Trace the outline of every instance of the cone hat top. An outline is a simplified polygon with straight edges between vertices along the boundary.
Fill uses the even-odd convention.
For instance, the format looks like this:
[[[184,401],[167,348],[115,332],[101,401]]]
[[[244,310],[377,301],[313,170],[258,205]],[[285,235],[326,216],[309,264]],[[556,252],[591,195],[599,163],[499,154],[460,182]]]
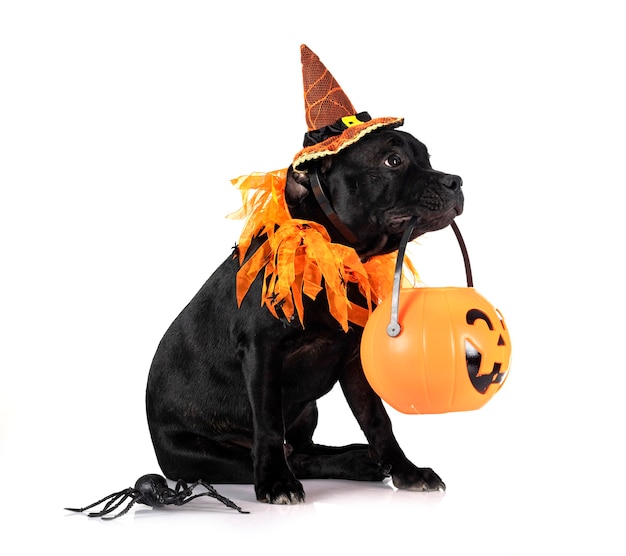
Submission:
[[[335,154],[346,147],[353,144],[370,132],[383,127],[395,128],[403,124],[403,118],[387,117],[372,119],[367,112],[357,113],[349,99],[336,80],[319,59],[306,45],[301,45],[301,53],[304,93],[305,116],[308,131],[305,135],[303,149],[295,156],[293,164],[294,170],[308,161]]]

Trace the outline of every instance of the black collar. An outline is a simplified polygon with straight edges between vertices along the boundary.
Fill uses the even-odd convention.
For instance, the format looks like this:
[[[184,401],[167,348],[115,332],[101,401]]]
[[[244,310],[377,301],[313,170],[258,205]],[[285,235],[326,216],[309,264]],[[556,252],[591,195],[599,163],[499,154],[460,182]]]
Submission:
[[[336,229],[348,242],[351,246],[355,246],[357,242],[357,238],[354,234],[341,220],[333,208],[329,200],[322,189],[317,169],[315,167],[310,175],[311,179],[311,186],[315,197],[319,205],[332,224]]]

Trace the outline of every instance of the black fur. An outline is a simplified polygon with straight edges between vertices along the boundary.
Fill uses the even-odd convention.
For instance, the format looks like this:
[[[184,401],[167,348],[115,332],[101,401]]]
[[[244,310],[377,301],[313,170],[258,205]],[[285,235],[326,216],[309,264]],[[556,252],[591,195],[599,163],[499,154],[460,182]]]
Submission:
[[[305,326],[275,318],[261,305],[261,272],[238,309],[235,294],[235,276],[239,266],[238,257],[229,256],[169,327],[156,352],[147,384],[147,416],[153,443],[161,469],[170,479],[216,483],[254,483],[257,500],[273,503],[297,503],[305,500],[301,479],[330,478],[378,481],[390,475],[396,487],[421,491],[445,489],[443,481],[430,468],[418,468],[407,459],[393,435],[391,423],[381,401],[368,384],[360,364],[359,347],[362,329],[354,324],[346,334],[330,314],[323,291],[314,302],[305,297]],[[426,147],[409,134],[396,130],[377,130],[337,154],[316,162],[322,185],[337,214],[357,237],[356,249],[362,259],[397,250],[402,233],[413,214],[419,216],[413,237],[447,226],[464,208],[460,177],[432,170]],[[318,421],[316,400],[330,391],[337,381],[368,442],[335,448],[313,444],[312,437]],[[326,226],[334,241],[346,243],[344,238],[334,229],[310,192],[309,173],[289,170],[286,191],[292,217],[316,221]],[[354,299],[364,305],[357,290],[353,292]],[[251,254],[264,238],[254,240]]]

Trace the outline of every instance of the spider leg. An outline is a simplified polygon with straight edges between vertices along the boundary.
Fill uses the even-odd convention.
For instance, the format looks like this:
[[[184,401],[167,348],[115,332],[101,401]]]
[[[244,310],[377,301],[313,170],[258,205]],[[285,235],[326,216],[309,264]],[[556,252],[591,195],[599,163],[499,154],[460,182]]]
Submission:
[[[207,492],[200,493],[189,497],[179,502],[178,505],[182,505],[187,503],[196,498],[203,496],[208,496],[218,500],[228,507],[236,510],[240,513],[250,513],[244,510],[229,499],[218,493],[213,486],[201,480],[198,480],[188,487],[190,494],[196,486],[200,485],[207,489]]]
[[[89,517],[101,517],[106,514],[110,513],[117,508],[119,508],[130,495],[129,493],[125,492],[120,492],[116,498],[109,500],[99,512],[91,512],[86,515]]]
[[[103,508],[100,512],[92,512],[87,515],[90,517],[101,517],[114,511],[121,505],[130,497],[135,498],[133,489],[129,489],[129,491],[122,492],[118,498],[111,499]]]
[[[206,495],[206,493],[196,495],[192,495],[193,493],[193,489],[198,485],[198,481],[190,485],[182,479],[177,481],[174,491],[175,496],[167,502],[170,504],[181,505],[185,504],[198,497]]]
[[[141,501],[142,495],[139,496],[132,496],[131,495],[132,499],[124,509],[118,513],[112,516],[108,515],[102,517],[103,520],[112,520],[124,515],[131,509],[134,504]],[[112,508],[107,513],[111,512],[113,509],[117,508],[126,497]]]
[[[197,484],[197,482],[190,485],[186,482],[182,480],[178,480],[174,490],[177,500],[169,503],[174,503],[180,506],[186,498],[192,495],[194,489]]]
[[[190,488],[188,484],[188,483],[181,479],[177,481],[175,488],[175,492],[178,493],[182,491],[189,491],[193,490],[193,486],[197,483],[194,483]]]
[[[90,509],[108,500],[113,499],[107,505],[107,506],[114,502],[117,498],[123,495],[128,493],[128,491],[133,489],[126,489],[119,492],[113,493],[89,505],[82,508],[63,508],[66,510],[76,512],[82,512],[86,510]]]

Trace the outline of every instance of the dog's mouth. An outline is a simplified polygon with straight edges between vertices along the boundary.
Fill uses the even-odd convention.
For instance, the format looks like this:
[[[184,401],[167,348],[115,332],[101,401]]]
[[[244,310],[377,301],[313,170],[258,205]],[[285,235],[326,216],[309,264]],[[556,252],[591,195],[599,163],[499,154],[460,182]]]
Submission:
[[[402,234],[413,217],[417,216],[417,223],[409,241],[412,241],[425,233],[439,230],[449,226],[454,219],[462,213],[462,205],[455,204],[442,210],[440,209],[434,211],[423,207],[419,207],[415,210],[392,214],[388,214],[386,218],[387,229],[390,235],[395,235]]]
[[[388,212],[383,216],[384,224],[381,228],[385,231],[378,234],[376,240],[358,252],[364,261],[372,256],[397,251],[401,239],[411,219],[417,216],[417,221],[409,241],[414,240],[425,233],[439,230],[448,227],[456,217],[462,213],[462,205],[455,204],[442,211],[430,211],[422,207],[418,209]]]
[[[462,192],[458,189],[454,191],[443,191],[430,188],[424,190],[415,203],[388,211],[383,217],[388,231],[392,234],[402,233],[412,217],[417,216],[417,222],[411,240],[427,232],[434,231],[447,227],[456,217],[462,213],[464,200]]]
[[[453,220],[463,212],[464,199],[461,191],[457,190],[447,194],[427,189],[416,201],[400,207],[396,206],[380,210],[377,214],[373,214],[373,227],[378,232],[371,239],[360,247],[359,254],[363,260],[372,256],[392,252],[397,250],[403,235],[408,226],[411,219],[416,218],[416,224],[408,241],[412,241],[424,234],[445,228],[451,224]]]

